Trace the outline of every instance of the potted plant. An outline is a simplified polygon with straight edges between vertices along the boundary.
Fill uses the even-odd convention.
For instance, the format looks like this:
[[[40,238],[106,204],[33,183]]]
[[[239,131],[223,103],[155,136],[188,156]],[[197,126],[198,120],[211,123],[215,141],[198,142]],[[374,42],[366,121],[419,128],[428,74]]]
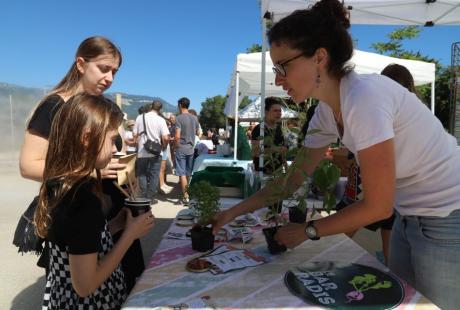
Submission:
[[[332,208],[336,206],[335,192],[335,188],[340,176],[340,170],[328,160],[326,159],[321,161],[315,170],[312,176],[312,185],[316,187],[323,196],[323,208],[329,213]],[[287,196],[283,191],[290,176],[301,169],[301,165],[308,159],[308,152],[299,152],[299,148],[288,151],[295,155],[296,159],[287,169],[280,167],[273,172],[270,178],[277,181],[278,186],[273,187],[272,194],[267,198],[267,202],[269,203],[282,201],[283,196]],[[293,200],[290,201],[290,207],[288,204],[290,215],[290,221],[296,223],[302,223],[306,221],[307,213],[307,207],[306,200],[307,196],[310,191],[310,184],[308,175],[303,173],[304,177],[307,181],[303,183],[297,191],[291,194]],[[279,226],[279,219],[275,215],[275,226],[266,228],[263,231],[265,237],[267,242],[270,253],[274,254],[282,252],[287,249],[283,246],[278,244],[273,238]],[[268,161],[273,160],[275,156],[268,154]],[[318,130],[311,130],[306,134],[315,134]],[[314,215],[314,209],[312,215]]]
[[[218,188],[210,184],[209,182],[203,180],[192,184],[187,188],[187,192],[190,198],[190,206],[194,212],[197,219],[197,224],[191,229],[192,249],[202,252],[212,249],[214,245],[214,236],[211,228],[207,226],[219,210],[219,205],[220,193]]]

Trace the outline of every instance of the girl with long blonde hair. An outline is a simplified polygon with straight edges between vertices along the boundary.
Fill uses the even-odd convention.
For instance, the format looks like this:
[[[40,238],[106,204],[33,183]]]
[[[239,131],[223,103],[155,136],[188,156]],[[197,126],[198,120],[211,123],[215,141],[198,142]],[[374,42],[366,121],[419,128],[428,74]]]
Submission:
[[[106,167],[116,150],[114,142],[118,134],[117,129],[122,121],[123,115],[120,109],[104,97],[81,93],[71,98],[58,111],[51,128],[48,151],[46,157],[38,207],[35,214],[35,221],[38,234],[47,240],[50,251],[50,270],[47,277],[43,308],[48,309],[100,308],[115,309],[120,308],[127,294],[123,273],[119,265],[123,256],[134,241],[148,232],[153,226],[154,219],[150,211],[133,218],[127,209],[107,224],[104,214],[104,201],[102,197],[100,169]],[[112,234],[124,229],[122,236],[114,246],[112,239]],[[96,169],[96,178],[92,175]]]

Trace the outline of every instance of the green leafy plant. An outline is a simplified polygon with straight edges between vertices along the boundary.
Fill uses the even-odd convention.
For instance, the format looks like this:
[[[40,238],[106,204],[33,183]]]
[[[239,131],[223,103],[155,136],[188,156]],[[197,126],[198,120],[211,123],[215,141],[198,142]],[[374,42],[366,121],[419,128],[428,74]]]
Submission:
[[[323,207],[325,211],[329,213],[336,204],[335,189],[340,176],[340,169],[327,159],[323,159],[318,165],[310,179],[306,173],[302,172],[305,181],[296,191],[290,194],[291,200],[288,201],[288,207],[295,207],[305,213],[307,208],[306,199],[312,186],[316,187],[318,191],[323,197]],[[295,156],[296,160],[286,169],[283,165],[274,170],[270,177],[272,181],[276,180],[280,186],[272,187],[272,192],[267,198],[267,202],[279,202],[284,198],[288,198],[284,192],[285,186],[291,175],[298,172],[303,164],[309,161],[309,157],[307,152],[300,152],[300,148],[295,148],[289,151],[289,154]],[[271,164],[275,163],[278,157],[276,152],[268,152],[267,161]],[[313,129],[308,131],[306,135],[317,134],[320,130]],[[270,146],[270,137],[268,141]],[[314,215],[314,209],[312,215]]]
[[[193,185],[188,186],[186,190],[190,198],[190,206],[194,211],[198,219],[198,224],[203,226],[208,224],[219,210],[220,202],[219,204],[220,194],[219,189],[215,186],[212,185],[208,182],[203,180],[192,184]]]
[[[336,166],[330,161],[324,158],[319,164],[315,170],[313,174],[313,184],[319,191],[323,197],[323,205],[325,210],[329,213],[332,208],[336,205],[335,189],[338,181],[340,177],[340,169]]]

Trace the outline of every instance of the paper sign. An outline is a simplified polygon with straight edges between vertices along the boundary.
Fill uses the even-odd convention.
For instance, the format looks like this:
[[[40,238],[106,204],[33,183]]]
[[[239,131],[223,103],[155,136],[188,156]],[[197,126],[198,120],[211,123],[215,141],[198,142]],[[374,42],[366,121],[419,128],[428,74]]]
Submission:
[[[229,271],[241,269],[243,268],[256,266],[262,264],[266,262],[265,258],[257,255],[250,251],[245,249],[240,249],[227,245],[222,245],[211,252],[199,258],[210,262],[213,266],[210,271],[215,274],[225,273]]]
[[[119,158],[119,163],[122,164],[126,164],[126,168],[117,171],[117,181],[119,185],[123,185],[128,183],[126,172],[128,172],[128,174],[131,180],[135,180],[135,163],[137,156],[136,152],[135,154],[131,154],[123,156]]]

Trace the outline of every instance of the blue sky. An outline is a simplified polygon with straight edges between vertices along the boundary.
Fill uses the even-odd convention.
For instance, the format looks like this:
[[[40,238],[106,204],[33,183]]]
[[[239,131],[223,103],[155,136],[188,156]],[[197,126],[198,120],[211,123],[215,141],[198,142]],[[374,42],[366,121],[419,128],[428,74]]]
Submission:
[[[190,97],[194,108],[199,110],[206,97],[225,94],[237,54],[243,52],[254,43],[261,43],[260,13],[257,0],[150,0],[110,1],[106,0],[62,1],[43,0],[39,1],[11,0],[0,3],[0,82],[4,82],[32,87],[49,88],[60,80],[69,68],[78,45],[84,38],[94,35],[103,35],[111,39],[121,48],[123,55],[123,64],[110,91],[119,91],[132,94],[158,96],[174,105],[181,96]],[[444,27],[424,28],[419,38],[409,41],[404,47],[440,59],[443,64],[450,64],[450,49],[453,42],[460,41],[460,27]],[[396,27],[384,26],[352,26],[352,36],[358,40],[358,49],[369,51],[371,43],[385,40],[388,33]]]

